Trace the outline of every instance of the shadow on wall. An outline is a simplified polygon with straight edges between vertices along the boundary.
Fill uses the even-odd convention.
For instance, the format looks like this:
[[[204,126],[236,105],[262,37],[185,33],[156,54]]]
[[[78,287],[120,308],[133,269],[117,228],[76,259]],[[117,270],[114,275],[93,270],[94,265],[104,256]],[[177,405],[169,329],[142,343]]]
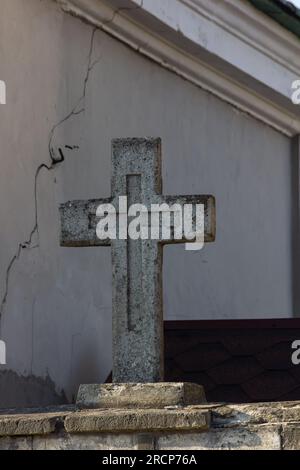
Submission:
[[[55,391],[54,382],[48,377],[44,379],[37,377],[31,375],[27,377],[21,376],[12,371],[2,371],[0,374],[0,409],[20,407],[43,407],[53,405],[59,405],[69,403],[63,391],[60,395]]]

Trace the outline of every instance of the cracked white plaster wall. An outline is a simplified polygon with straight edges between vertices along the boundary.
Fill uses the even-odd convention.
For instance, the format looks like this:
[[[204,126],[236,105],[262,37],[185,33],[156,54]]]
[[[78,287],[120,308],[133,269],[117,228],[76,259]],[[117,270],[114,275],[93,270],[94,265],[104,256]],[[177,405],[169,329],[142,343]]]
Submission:
[[[80,59],[73,57],[79,65],[81,61],[83,66],[80,73],[77,72],[78,78],[82,77],[82,82],[79,88],[75,87],[73,92],[75,96],[75,88],[79,89],[76,100],[74,98],[74,104],[70,107],[69,102],[70,89],[66,88],[62,91],[66,94],[61,103],[57,103],[57,95],[51,94],[52,101],[48,110],[53,110],[57,116],[55,125],[49,126],[50,119],[47,115],[43,129],[44,134],[46,125],[51,128],[48,132],[47,146],[48,154],[42,153],[38,156],[42,162],[37,164],[36,168],[32,170],[32,177],[28,178],[28,184],[26,188],[26,199],[33,198],[26,207],[26,212],[32,211],[28,218],[33,220],[32,225],[22,240],[17,242],[15,250],[12,250],[13,240],[11,240],[9,251],[13,252],[7,262],[6,269],[3,269],[2,274],[3,282],[0,289],[1,299],[0,306],[1,334],[5,337],[13,336],[12,332],[8,334],[4,319],[6,313],[8,315],[7,324],[14,316],[14,304],[16,300],[16,288],[18,291],[18,282],[24,282],[19,277],[21,272],[25,269],[32,270],[32,263],[35,265],[40,263],[43,256],[43,248],[40,243],[39,222],[39,213],[43,205],[41,201],[45,196],[44,176],[41,179],[42,173],[47,173],[59,167],[65,160],[74,156],[73,150],[79,151],[79,145],[67,140],[64,130],[60,133],[60,127],[65,125],[67,121],[72,120],[84,112],[85,101],[85,97],[91,72],[98,62],[99,58],[93,58],[94,39],[98,28],[85,25],[55,8],[48,1],[46,5],[40,6],[35,0],[31,0],[27,4],[27,9],[23,4],[24,22],[24,33],[29,37],[29,31],[28,26],[31,21],[26,14],[31,15],[33,11],[45,20],[49,19],[48,27],[53,29],[62,26],[68,30],[74,32],[74,23],[85,30],[81,36],[89,40],[81,42],[78,54]],[[34,357],[34,337],[37,333],[35,330],[35,312],[38,307],[38,303],[34,297],[33,302],[31,318],[25,313],[27,309],[25,301],[20,312],[24,314],[24,322],[26,317],[26,325],[24,333],[20,335],[20,344],[25,343],[26,352],[17,359],[19,355],[17,349],[21,349],[17,342],[15,336],[14,341],[8,340],[9,346],[7,370],[16,368],[22,374],[33,374],[41,375],[46,377],[48,373],[47,360],[41,368],[41,372],[37,371],[36,361]],[[20,2],[15,1],[3,6],[15,21],[20,16],[15,9]],[[47,185],[51,187],[51,191],[56,190],[55,186],[60,174],[55,171],[50,181],[47,175]],[[60,37],[55,38],[62,47],[67,39],[63,31]],[[61,104],[61,108],[71,108],[71,111],[67,111],[64,117],[61,111],[54,108]],[[62,200],[59,194],[60,187],[58,193],[55,197],[55,203],[54,210],[56,210],[60,201]],[[58,57],[54,57],[54,65],[57,60],[57,67],[62,62],[58,53]],[[59,79],[57,82],[58,87],[56,91],[61,92],[61,85]],[[17,219],[15,219],[15,233],[16,237],[22,235],[17,235]],[[20,331],[20,325],[18,325],[18,319],[16,319],[16,332]],[[34,65],[38,68],[38,58],[36,55]],[[44,37],[41,42],[46,46],[47,37]],[[25,358],[31,356],[30,366],[25,364],[29,362]],[[32,48],[33,38],[29,38],[28,42]],[[63,389],[63,383],[57,386],[58,390]],[[24,210],[20,200],[20,214]],[[57,232],[57,217],[55,217],[55,229]],[[37,102],[32,102],[31,106],[37,106]],[[5,59],[12,59],[8,53]],[[65,145],[60,144],[62,137]],[[32,180],[32,186],[30,191],[30,179]],[[35,254],[28,256],[29,252],[33,253],[33,249]],[[32,131],[34,136],[35,130],[33,127]],[[21,143],[24,136],[20,136]],[[57,235],[54,240],[57,244]],[[29,332],[31,328],[31,340]],[[15,186],[10,188],[15,190]],[[74,75],[75,80],[79,82]],[[12,298],[9,297],[12,292]],[[56,71],[60,74],[60,70]],[[27,331],[28,341],[26,337]]]
[[[98,28],[94,27],[92,30],[88,58],[88,62],[86,74],[84,80],[82,94],[70,112],[56,124],[52,128],[49,135],[49,141],[48,148],[49,150],[50,164],[42,163],[36,169],[34,176],[34,188],[33,192],[34,198],[34,224],[27,239],[20,242],[16,250],[8,264],[5,277],[5,287],[0,306],[0,333],[2,317],[4,314],[5,306],[8,300],[10,279],[10,276],[15,264],[19,259],[23,250],[38,248],[39,239],[38,214],[38,180],[40,173],[43,169],[50,171],[54,169],[55,165],[64,162],[64,151],[61,147],[55,148],[54,143],[56,130],[67,121],[72,118],[77,116],[85,111],[85,98],[90,74],[94,67],[99,61],[99,59],[92,61],[94,38]],[[66,146],[70,150],[74,149],[70,146]],[[75,149],[79,149],[77,145]]]

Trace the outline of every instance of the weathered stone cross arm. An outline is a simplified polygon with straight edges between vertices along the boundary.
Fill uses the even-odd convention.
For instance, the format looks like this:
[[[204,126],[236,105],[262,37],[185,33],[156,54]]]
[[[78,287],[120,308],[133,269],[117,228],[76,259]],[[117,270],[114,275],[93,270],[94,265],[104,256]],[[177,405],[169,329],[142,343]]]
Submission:
[[[65,203],[60,206],[61,222],[61,234],[60,245],[66,247],[84,247],[107,246],[111,246],[111,239],[102,240],[97,237],[96,230],[97,224],[100,219],[96,214],[97,209],[100,205],[111,204],[116,207],[118,204],[112,196],[111,198],[94,199],[88,201],[76,200]],[[187,204],[195,205],[200,204],[204,205],[205,228],[204,240],[206,243],[215,241],[215,198],[209,195],[193,196],[188,195],[184,196],[167,196],[153,195],[152,203],[161,205],[165,203],[170,207],[177,203],[182,207]],[[183,237],[181,240],[174,240],[174,220],[171,219],[170,229],[171,235],[170,239],[159,240],[164,244],[181,243],[188,241]],[[160,217],[160,227],[162,222]],[[119,214],[117,209],[116,214]]]
[[[65,247],[82,247],[105,246],[110,246],[112,240],[101,240],[97,237],[96,230],[97,221],[96,212],[100,204],[107,204],[112,203],[112,198],[104,198],[102,199],[85,201],[77,200],[68,202],[60,206],[61,225],[60,244]]]

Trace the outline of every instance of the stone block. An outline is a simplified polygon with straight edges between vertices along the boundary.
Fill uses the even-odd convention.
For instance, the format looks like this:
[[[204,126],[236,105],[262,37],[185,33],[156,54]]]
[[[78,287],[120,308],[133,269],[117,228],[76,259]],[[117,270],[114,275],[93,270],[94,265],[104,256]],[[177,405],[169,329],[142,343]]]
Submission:
[[[33,413],[33,414],[4,415],[0,416],[0,436],[28,436],[37,434],[42,435],[51,433],[55,431],[57,423],[62,420],[66,413],[44,413],[37,414]]]
[[[282,444],[283,450],[300,450],[300,427],[299,423],[295,423],[295,424],[284,425],[282,429]]]
[[[149,409],[139,410],[98,410],[80,411],[76,413],[72,413],[65,418],[64,424],[66,432],[71,433],[121,433],[134,432],[143,433],[147,432],[188,431],[203,431],[208,429],[210,422],[210,415],[208,411],[189,408],[172,410],[161,409],[153,410]]]
[[[150,435],[146,437],[147,436],[136,434],[102,434],[97,433],[85,434],[68,434],[62,431],[61,433],[44,436],[34,436],[32,446],[34,450],[100,450],[108,451],[113,450],[154,450],[154,437]],[[12,446],[13,444],[7,442],[7,446]]]
[[[156,449],[173,451],[178,450],[281,450],[281,440],[278,426],[269,426],[263,427],[257,426],[255,427],[243,427],[223,429],[213,429],[206,433],[178,434],[168,434],[159,437],[156,444]]]
[[[142,409],[149,408],[163,408],[169,406],[186,406],[202,404],[206,402],[204,388],[200,385],[189,383],[162,383],[132,384],[128,384],[80,385],[76,403],[77,407],[90,409],[97,408],[138,408]]]
[[[25,451],[32,450],[32,437],[13,437],[8,436],[4,437],[0,437],[0,451],[7,450],[11,450],[15,451],[18,450]]]

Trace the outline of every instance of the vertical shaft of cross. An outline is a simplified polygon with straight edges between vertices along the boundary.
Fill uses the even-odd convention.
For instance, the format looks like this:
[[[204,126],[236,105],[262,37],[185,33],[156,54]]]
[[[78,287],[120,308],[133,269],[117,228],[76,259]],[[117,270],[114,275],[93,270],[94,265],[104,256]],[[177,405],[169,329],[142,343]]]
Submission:
[[[113,282],[113,382],[155,382],[163,380],[163,324],[161,298],[162,285],[161,264],[161,246],[157,241],[147,240],[133,240],[129,237],[125,240],[112,240]],[[136,203],[148,205],[160,190],[161,181],[160,176],[160,141],[152,139],[131,139],[127,142],[123,140],[114,142],[113,149],[113,185],[112,190],[114,198],[126,195],[128,207]]]
[[[163,324],[161,298],[162,285],[161,276],[161,253],[162,247],[156,243],[145,241],[136,241],[137,244],[141,244],[141,256],[136,260],[133,248],[132,253],[133,259],[128,267],[132,270],[129,276],[125,279],[120,268],[120,259],[128,253],[127,244],[135,243],[135,241],[117,241],[112,243],[112,254],[114,262],[113,277],[113,381],[130,383],[157,382],[163,380]],[[140,276],[140,283],[131,275]],[[127,302],[123,298],[129,293]],[[150,251],[148,243],[152,244]],[[133,268],[133,263],[139,263]]]
[[[142,280],[142,242],[139,240],[132,240],[128,236],[127,243],[127,283],[127,314],[128,330],[133,331],[137,326],[140,319],[141,307],[140,303],[142,296],[142,289],[143,285]],[[141,194],[141,175],[127,175],[127,187],[128,207],[134,204],[138,204],[140,202]]]

